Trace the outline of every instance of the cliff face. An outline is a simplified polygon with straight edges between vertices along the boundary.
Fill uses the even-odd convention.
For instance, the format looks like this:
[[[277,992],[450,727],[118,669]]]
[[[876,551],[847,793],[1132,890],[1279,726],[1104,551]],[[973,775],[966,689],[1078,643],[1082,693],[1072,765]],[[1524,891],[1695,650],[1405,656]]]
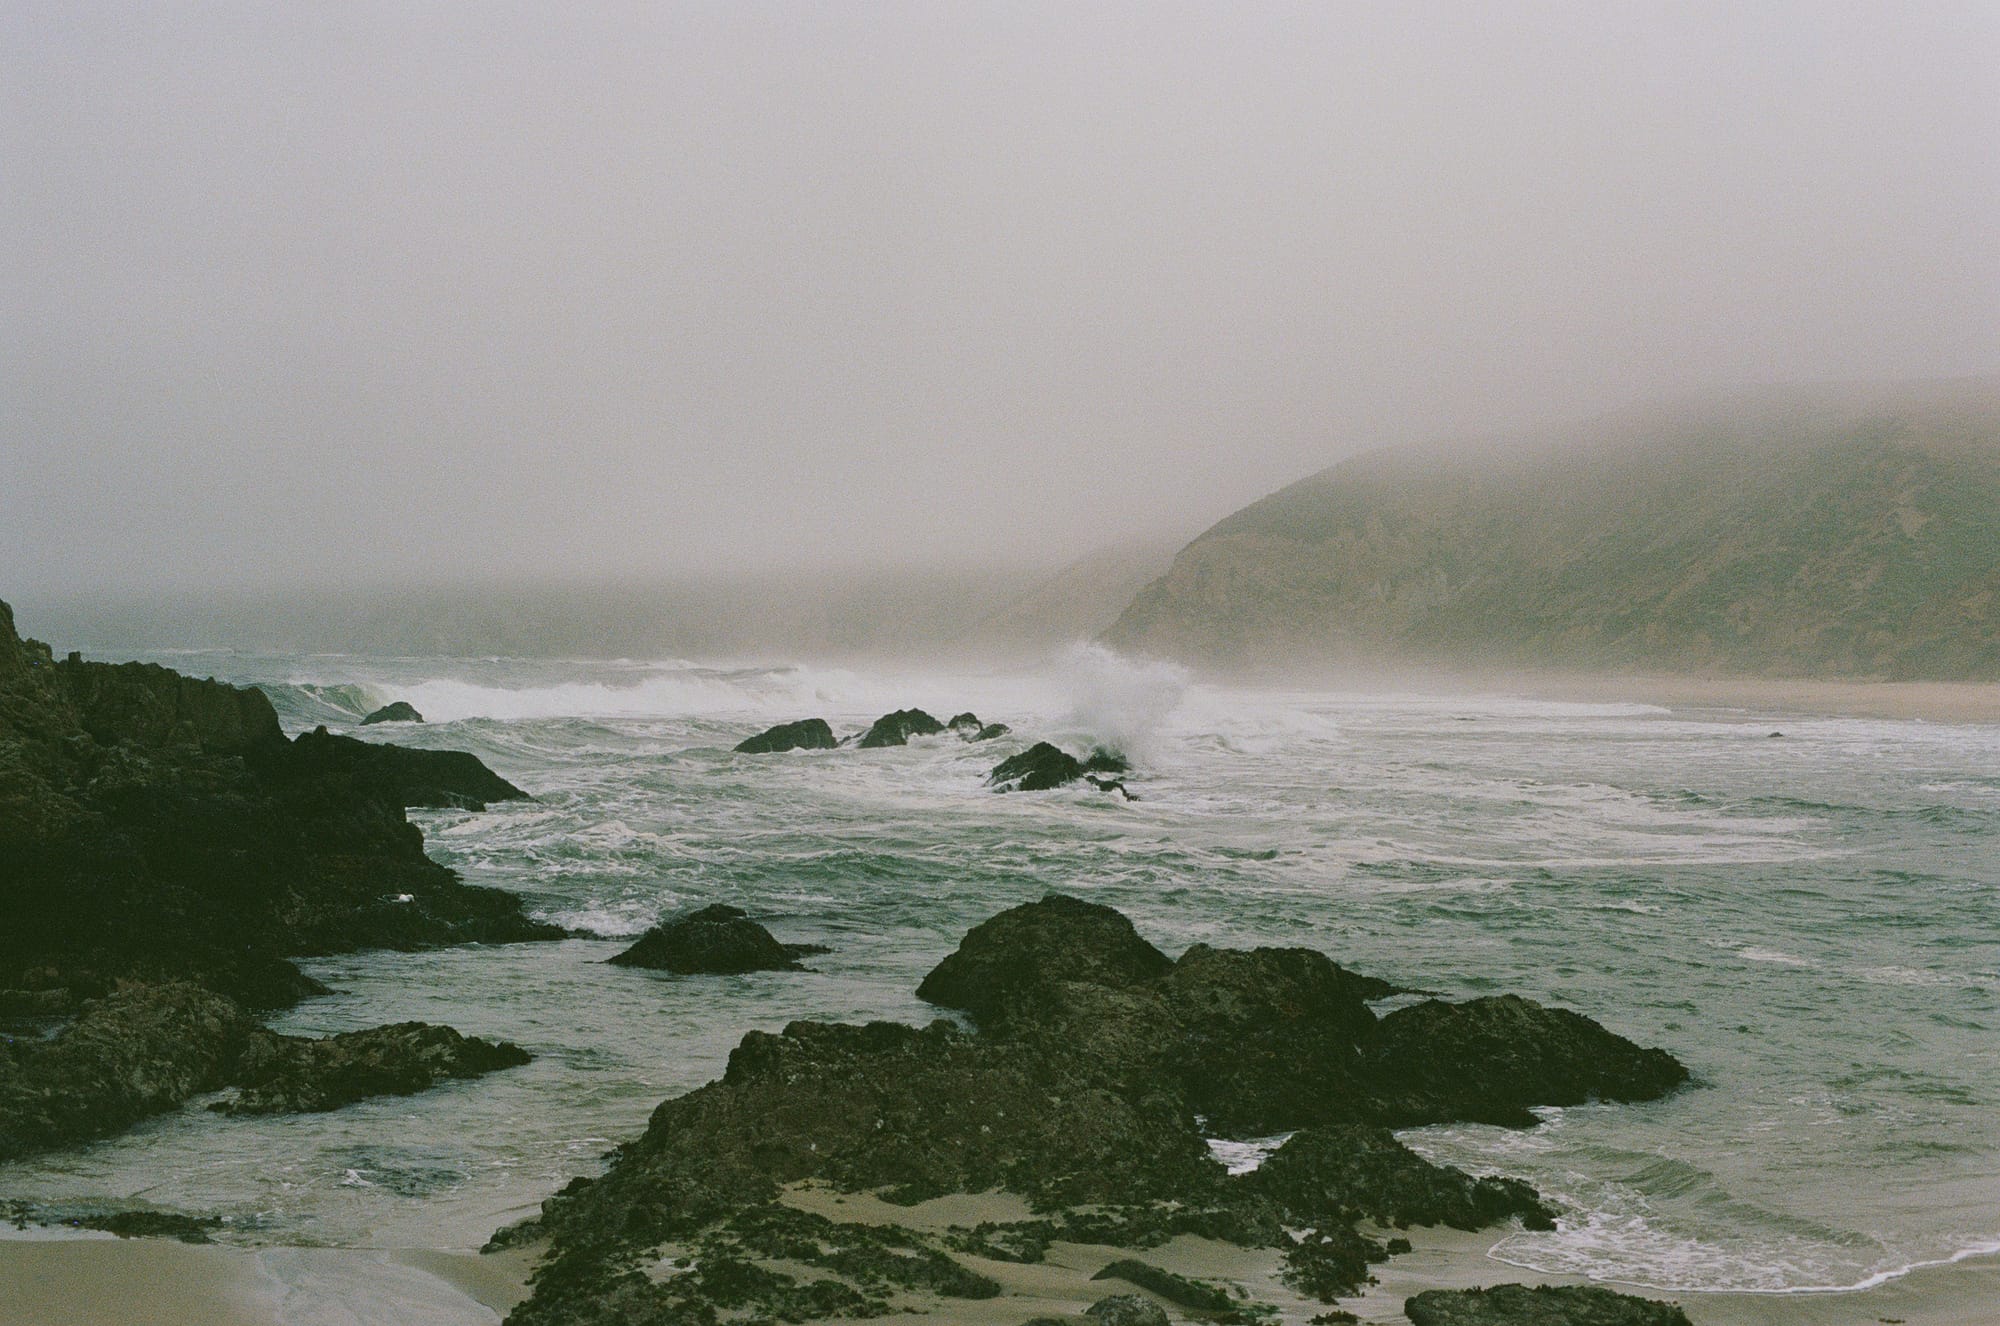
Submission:
[[[1408,449],[1357,457],[1234,513],[1195,541],[1123,613],[1106,636],[1115,645],[1225,666],[1257,662],[1422,660],[1444,663],[1900,679],[2000,680],[2000,381],[1985,379],[1917,388],[1749,394],[1676,411],[1636,411],[1485,450]]]
[[[253,1006],[278,1006],[316,988],[285,957],[369,946],[414,947],[453,942],[547,937],[551,930],[524,919],[513,895],[467,886],[423,854],[421,835],[403,813],[407,804],[468,803],[521,795],[469,756],[410,752],[315,733],[289,742],[264,695],[148,665],[56,660],[46,645],[19,637],[9,607],[0,602],[0,1009],[60,1010],[126,979],[187,978]]]

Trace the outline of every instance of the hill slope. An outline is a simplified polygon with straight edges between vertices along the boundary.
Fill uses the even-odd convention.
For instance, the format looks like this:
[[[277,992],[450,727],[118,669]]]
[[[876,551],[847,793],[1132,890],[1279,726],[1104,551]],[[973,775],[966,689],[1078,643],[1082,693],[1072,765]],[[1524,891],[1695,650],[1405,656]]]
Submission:
[[[1182,551],[1166,575],[1142,590],[1106,635],[1110,643],[1220,666],[1283,661],[1370,662],[1401,658],[1446,663],[1916,679],[2000,680],[2000,378],[1909,386],[1744,392],[1692,406],[1628,411],[1546,434],[1471,446],[1398,449],[1352,459],[1230,515]]]

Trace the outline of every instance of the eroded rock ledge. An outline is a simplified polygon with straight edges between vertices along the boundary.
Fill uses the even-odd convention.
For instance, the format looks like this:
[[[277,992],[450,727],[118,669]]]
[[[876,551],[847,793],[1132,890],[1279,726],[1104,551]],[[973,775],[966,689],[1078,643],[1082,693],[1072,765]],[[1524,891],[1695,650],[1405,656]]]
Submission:
[[[746,1034],[720,1080],[660,1105],[643,1137],[621,1147],[603,1178],[575,1181],[499,1242],[548,1240],[533,1297],[508,1319],[516,1326],[784,1320],[877,1315],[998,1292],[976,1263],[1039,1262],[1055,1240],[1100,1246],[1116,1277],[1223,1318],[1227,1291],[1128,1256],[1185,1233],[1280,1252],[1290,1284],[1322,1302],[1355,1292],[1389,1249],[1357,1228],[1361,1220],[1474,1228],[1514,1219],[1545,1228],[1553,1214],[1527,1185],[1430,1164],[1387,1131],[1414,1118],[1494,1118],[1530,1126],[1529,1105],[1660,1096],[1686,1081],[1686,1070],[1664,1051],[1642,1049],[1583,1017],[1518,999],[1421,1004],[1378,1018],[1367,1004],[1396,990],[1306,949],[1229,950],[1200,946],[1172,961],[1113,910],[1055,894],[985,921],[922,982],[922,997],[970,1013],[978,1026],[793,1023],[780,1034]],[[1031,1217],[930,1226],[832,1221],[788,1201],[800,1183],[902,1203],[1002,1189],[1028,1200]],[[1211,1157],[1205,1134],[1244,1137],[1292,1133],[1259,1170],[1232,1177]]]

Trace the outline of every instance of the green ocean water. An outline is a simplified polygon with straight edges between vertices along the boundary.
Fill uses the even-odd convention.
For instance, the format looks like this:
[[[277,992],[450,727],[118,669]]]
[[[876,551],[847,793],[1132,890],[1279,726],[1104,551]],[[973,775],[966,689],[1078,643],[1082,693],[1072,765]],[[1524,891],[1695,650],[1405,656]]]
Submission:
[[[1311,945],[1353,968],[1455,998],[1507,990],[1576,1009],[1690,1064],[1696,1085],[1660,1103],[1551,1110],[1540,1129],[1433,1128],[1405,1138],[1435,1159],[1528,1179],[1566,1211],[1553,1233],[1496,1232],[1495,1256],[1527,1268],[1667,1289],[1789,1292],[1860,1285],[2000,1244],[2000,727],[1561,703],[1516,698],[1239,690],[1192,683],[1173,670],[1083,650],[1026,673],[988,675],[627,662],[215,654],[157,656],[181,670],[266,686],[289,726],[349,728],[375,703],[406,697],[432,722],[367,728],[368,737],[472,750],[538,799],[478,813],[418,812],[432,854],[473,881],[520,891],[533,912],[595,935],[558,944],[338,957],[305,964],[340,993],[286,1013],[281,1029],[319,1034],[414,1016],[521,1042],[538,1056],[528,1067],[421,1096],[299,1118],[225,1119],[194,1107],[78,1153],[0,1169],[0,1195],[61,1204],[126,1199],[228,1215],[227,1239],[280,1247],[473,1247],[642,1127],[653,1104],[715,1076],[741,1033],[806,1018],[930,1020],[913,987],[968,927],[997,910],[1059,889],[1118,907],[1169,954],[1193,943]],[[714,900],[743,905],[784,939],[829,945],[810,973],[679,980],[602,963],[660,914]],[[899,749],[736,756],[730,746],[772,722],[819,714],[844,731],[908,704],[1012,723],[1020,739],[975,746],[944,737]],[[1131,804],[1084,790],[997,796],[980,785],[992,763],[1037,736],[1118,745],[1135,759]],[[337,1320],[298,1271],[289,1321]]]

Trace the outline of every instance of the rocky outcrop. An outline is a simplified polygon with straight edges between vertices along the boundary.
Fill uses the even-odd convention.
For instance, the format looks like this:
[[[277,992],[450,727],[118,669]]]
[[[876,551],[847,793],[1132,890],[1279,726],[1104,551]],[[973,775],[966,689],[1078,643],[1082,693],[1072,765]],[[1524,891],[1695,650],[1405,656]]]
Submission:
[[[452,1028],[418,1022],[405,1022],[315,1039],[284,1036],[260,1030],[248,1038],[229,1077],[242,1090],[235,1098],[210,1107],[231,1115],[324,1112],[374,1096],[417,1094],[450,1079],[467,1079],[530,1062],[531,1055],[510,1041],[493,1042],[463,1035]]]
[[[1528,1286],[1509,1284],[1482,1289],[1425,1291],[1406,1300],[1404,1311],[1414,1326],[1693,1326],[1684,1311],[1676,1304],[1622,1294],[1594,1286]]]
[[[607,960],[612,964],[647,968],[681,974],[734,974],[769,970],[804,971],[796,958],[827,951],[819,946],[782,944],[740,909],[722,904],[714,904],[655,926],[628,949]]]
[[[832,750],[839,744],[826,720],[817,717],[774,726],[738,744],[734,749],[737,753],[773,753],[794,750]]]
[[[421,723],[425,721],[421,713],[412,705],[405,701],[394,701],[367,714],[361,721],[362,726],[388,722],[408,722]]]
[[[945,731],[945,725],[923,710],[915,708],[895,711],[880,718],[861,736],[857,746],[864,749],[880,748],[905,745],[911,737],[936,735]]]
[[[421,835],[404,813],[411,804],[473,804],[522,794],[468,754],[404,750],[316,732],[287,742],[269,700],[257,691],[182,676],[154,665],[55,660],[47,647],[16,635],[11,613],[0,604],[0,856],[8,865],[8,887],[0,892],[0,1005],[57,1014],[111,990],[119,980],[192,980],[252,1008],[280,1007],[321,989],[285,958],[371,946],[408,947],[560,937],[558,929],[528,921],[512,894],[468,886],[424,856]]]
[[[1156,980],[1172,970],[1173,962],[1138,934],[1129,919],[1112,908],[1053,893],[1039,902],[1015,907],[986,920],[967,933],[956,951],[939,963],[918,986],[917,995],[930,1003],[966,1011],[986,1025],[1038,1021],[1038,1010],[1063,982],[1077,982],[1095,986],[1126,987]]]
[[[255,1024],[234,1002],[189,983],[174,983],[158,986],[127,986],[88,1007],[63,1033],[51,1039],[0,1043],[0,1160],[119,1132],[144,1118],[178,1106],[195,1094],[224,1087]]]
[[[1324,1301],[1355,1292],[1390,1248],[1357,1230],[1359,1220],[1480,1226],[1510,1219],[1545,1227],[1551,1214],[1526,1184],[1478,1178],[1422,1160],[1367,1116],[1383,1109],[1371,1054],[1381,1025],[1366,1003],[1394,990],[1303,949],[1195,949],[1173,963],[1112,909],[1054,894],[984,921],[922,983],[923,998],[971,1013],[979,1028],[803,1023],[743,1037],[721,1080],[664,1103],[601,1179],[575,1181],[505,1241],[548,1240],[533,1296],[508,1319],[515,1326],[609,1326],[610,1322],[703,1320],[740,1313],[791,1320],[936,1310],[936,1296],[971,1292],[980,1278],[954,1255],[1039,1262],[1056,1241],[1140,1250],[1189,1233],[1279,1252],[1288,1284]],[[1036,1218],[939,1229],[833,1223],[789,1207],[785,1193],[800,1183],[877,1194],[898,1203],[999,1188],[1025,1196]],[[1232,1177],[1209,1154],[1197,1100],[1222,1108],[1238,1126],[1302,1128],[1257,1171]],[[1114,1258],[1105,1271],[1219,1320],[1240,1310],[1225,1291],[1136,1260]],[[667,1248],[694,1273],[652,1276]],[[1500,1038],[1489,1047],[1504,1062],[1529,1052]],[[1286,1043],[1301,1045],[1304,1069],[1280,1062]],[[798,1279],[801,1263],[833,1272],[809,1283]],[[1549,1025],[1529,1018],[1511,1030],[1532,1036]],[[1439,1087],[1424,1098],[1438,1104],[1460,1098]],[[1475,1082],[1487,1065],[1466,1060]]]
[[[1084,1317],[1093,1326],[1169,1326],[1170,1318],[1163,1308],[1143,1296],[1126,1294],[1109,1296],[1098,1301],[1085,1310]]]
[[[277,1035],[261,1027],[234,1001],[188,982],[126,983],[108,997],[88,1003],[74,1021],[51,1037],[0,1041],[0,1161],[117,1133],[147,1117],[179,1108],[197,1095],[237,1086],[242,1094],[214,1108],[234,1115],[328,1110],[375,1095],[417,1093],[449,1078],[470,1077],[529,1061],[520,1047],[465,1037],[450,1028],[412,1022],[316,1039]]]
[[[1001,792],[1050,790],[1084,779],[1101,790],[1125,790],[1122,782],[1099,776],[1126,773],[1130,767],[1122,757],[1098,749],[1082,760],[1047,742],[1038,742],[1026,750],[1000,762],[989,774],[986,784]]]
[[[490,802],[529,799],[528,794],[496,774],[469,752],[422,750],[377,743],[330,733],[323,725],[295,739],[284,758],[263,760],[268,777],[279,783],[345,778],[382,793],[403,807],[437,807],[484,810]]]
[[[1594,1100],[1635,1101],[1657,1098],[1687,1082],[1688,1071],[1664,1051],[1642,1048],[1572,1011],[1548,1008],[1520,996],[1498,996],[1453,1004],[1430,999],[1384,1017],[1367,1042],[1364,1073],[1377,1097],[1375,1115],[1395,1128],[1462,1119],[1517,1127],[1535,1124],[1530,1105],[1574,1105]]]

